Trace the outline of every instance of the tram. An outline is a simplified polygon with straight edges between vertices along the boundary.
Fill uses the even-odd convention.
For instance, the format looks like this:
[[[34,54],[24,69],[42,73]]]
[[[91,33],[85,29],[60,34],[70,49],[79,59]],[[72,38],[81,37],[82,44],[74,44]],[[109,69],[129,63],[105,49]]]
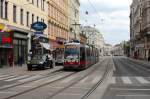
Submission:
[[[99,60],[99,53],[98,49],[92,46],[87,45],[79,43],[73,42],[65,44],[64,59],[64,65],[63,65],[65,70],[72,69],[82,70],[88,68],[88,67],[93,65],[97,63]]]

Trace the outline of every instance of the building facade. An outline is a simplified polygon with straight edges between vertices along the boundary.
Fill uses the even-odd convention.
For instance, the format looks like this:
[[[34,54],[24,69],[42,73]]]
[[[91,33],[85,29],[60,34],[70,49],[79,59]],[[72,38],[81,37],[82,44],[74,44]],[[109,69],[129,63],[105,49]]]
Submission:
[[[76,39],[80,40],[79,39],[80,34],[79,36],[80,33],[80,20],[79,22],[80,18],[80,1],[78,0],[69,0],[69,35],[70,33],[69,39],[71,40]]]
[[[103,56],[105,43],[104,44],[104,39],[102,35],[99,31],[99,30],[94,27],[88,26],[83,26],[85,27],[81,27],[81,31],[85,36],[86,34],[87,40],[87,44],[92,45],[96,46],[95,47],[99,49],[100,55]]]
[[[26,63],[28,50],[28,35],[34,31],[31,28],[31,24],[37,21],[44,22],[48,25],[47,2],[46,0],[0,0],[0,65],[8,65],[8,59],[11,54],[15,65],[21,65],[25,63]],[[44,34],[46,34],[47,36],[48,30],[47,28],[44,32]]]
[[[149,9],[150,4],[150,0],[133,0],[131,7],[130,22],[130,43],[131,41],[130,47],[131,45],[130,51],[130,55],[135,58],[140,59],[149,60],[150,58],[150,38],[149,40],[150,29],[149,23],[150,21],[150,7]]]
[[[69,21],[68,15],[69,15],[68,11],[69,7],[69,0],[49,0],[48,3],[48,36],[50,40],[50,45],[52,50],[55,50],[55,57],[57,57],[57,55],[63,54],[64,46],[64,42],[66,42],[69,38],[69,24],[68,19]]]

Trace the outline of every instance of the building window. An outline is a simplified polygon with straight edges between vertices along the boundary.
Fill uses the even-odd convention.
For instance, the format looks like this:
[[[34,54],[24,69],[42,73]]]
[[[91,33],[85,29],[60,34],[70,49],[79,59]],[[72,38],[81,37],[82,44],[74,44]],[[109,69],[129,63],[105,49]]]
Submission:
[[[8,19],[8,2],[5,2],[5,19]]]
[[[43,12],[45,9],[45,0],[43,0]]]
[[[37,15],[37,23],[39,21],[39,17]]]
[[[37,0],[37,7],[39,7],[39,0]]]
[[[20,21],[22,25],[23,23],[23,9],[21,9],[20,12]]]
[[[29,28],[29,12],[27,12],[27,25]]]
[[[0,0],[0,17],[3,18],[3,4],[4,0]]]
[[[16,5],[13,5],[13,22],[17,23],[16,22],[16,15],[17,17],[16,12],[17,8]]]
[[[32,0],[32,4],[34,4],[34,0]]]
[[[34,23],[34,14],[32,14],[32,23]]]
[[[41,0],[41,10],[43,10],[43,0]]]

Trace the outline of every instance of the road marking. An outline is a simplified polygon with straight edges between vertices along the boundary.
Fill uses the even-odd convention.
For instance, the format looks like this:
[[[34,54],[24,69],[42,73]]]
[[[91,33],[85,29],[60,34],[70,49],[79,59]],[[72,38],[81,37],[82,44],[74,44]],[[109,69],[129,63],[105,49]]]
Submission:
[[[16,76],[10,76],[8,77],[0,78],[0,80],[6,80],[4,79],[14,78]]]
[[[124,84],[132,84],[132,83],[129,77],[121,77]]]
[[[94,84],[98,82],[101,78],[102,77],[95,77],[93,81],[91,82]]]
[[[64,96],[68,95],[77,96],[83,95],[81,94],[69,93],[61,93],[58,95],[66,95]]]
[[[18,92],[13,92],[15,91],[11,92],[0,92],[2,94],[12,94],[12,93],[16,94]]]
[[[0,78],[8,76],[11,76],[9,75],[0,75]]]
[[[83,79],[79,82],[80,84],[86,82],[86,80],[90,77],[87,77]]]
[[[136,78],[140,83],[144,84],[148,84],[150,82],[148,81],[142,77],[136,77]]]
[[[112,90],[117,90],[130,91],[150,91],[150,89],[135,89],[137,88],[133,89],[123,88],[109,88]]]
[[[121,97],[122,97],[126,96],[124,97],[136,97],[134,96],[138,97],[140,96],[141,97],[149,97],[150,95],[140,95],[137,94],[133,95],[115,95]]]
[[[16,86],[18,87],[29,88],[35,87],[37,86]]]
[[[116,82],[116,77],[111,77],[110,82],[111,84],[115,84]]]
[[[30,76],[28,75],[23,75],[25,76],[21,76],[14,78],[6,80],[4,81],[12,81],[25,78]]]
[[[43,77],[40,75],[35,75],[37,76],[33,76],[25,79],[19,80],[19,82],[25,82],[33,80],[37,78]]]
[[[72,77],[70,77],[60,82],[63,83],[67,83],[76,78],[78,77],[74,76]]]

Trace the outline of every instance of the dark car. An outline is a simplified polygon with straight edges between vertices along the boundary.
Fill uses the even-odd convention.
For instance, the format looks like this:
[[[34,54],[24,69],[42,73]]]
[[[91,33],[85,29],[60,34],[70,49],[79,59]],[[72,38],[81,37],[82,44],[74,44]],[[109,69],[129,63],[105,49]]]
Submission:
[[[48,55],[34,55],[32,59],[29,61],[28,61],[27,65],[27,69],[30,70],[34,69],[32,68],[43,69],[43,70],[46,69],[46,67],[52,67],[53,64],[52,63],[48,61],[47,56]]]

